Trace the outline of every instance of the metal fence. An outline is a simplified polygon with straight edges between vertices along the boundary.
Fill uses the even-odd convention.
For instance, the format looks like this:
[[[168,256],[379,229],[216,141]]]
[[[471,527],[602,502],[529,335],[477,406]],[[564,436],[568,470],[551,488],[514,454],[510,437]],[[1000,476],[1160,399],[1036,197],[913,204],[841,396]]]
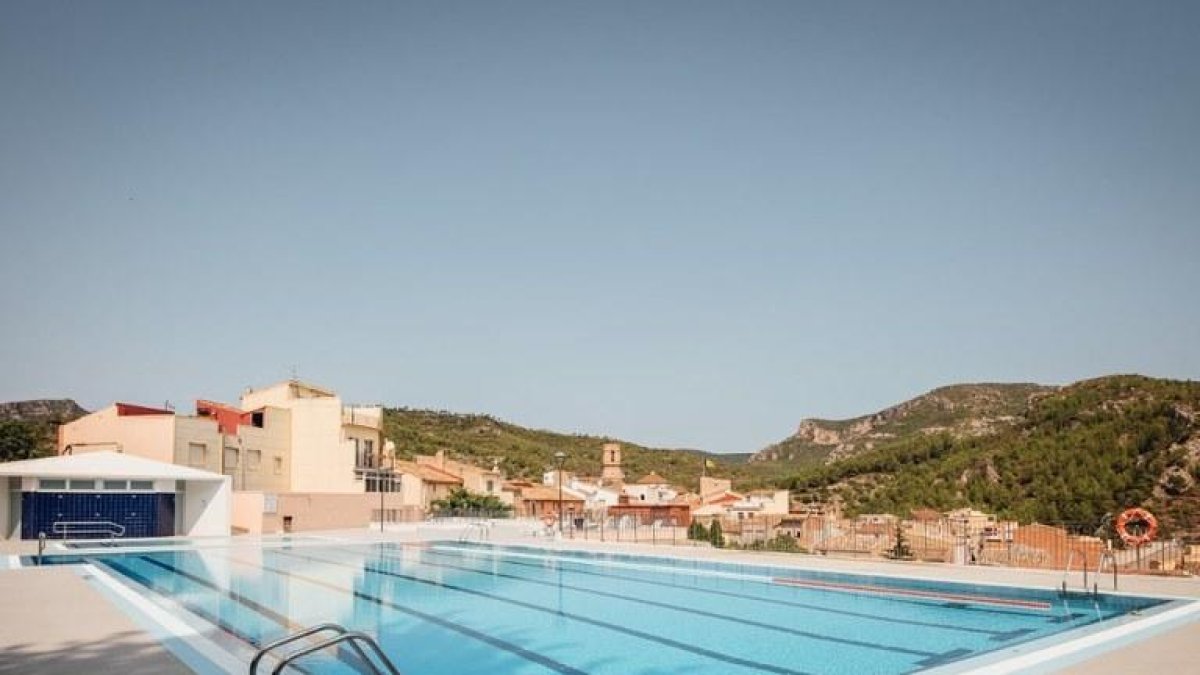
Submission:
[[[909,559],[922,561],[1067,570],[1111,570],[1114,566],[1122,573],[1166,573],[1197,572],[1200,562],[1195,541],[1174,537],[1156,540],[1139,547],[1126,546],[1118,537],[1081,524],[1005,523],[978,525],[951,519],[915,521],[882,520],[874,521],[853,520],[824,520],[817,526],[807,525],[783,531],[795,539],[799,550],[818,554]]]

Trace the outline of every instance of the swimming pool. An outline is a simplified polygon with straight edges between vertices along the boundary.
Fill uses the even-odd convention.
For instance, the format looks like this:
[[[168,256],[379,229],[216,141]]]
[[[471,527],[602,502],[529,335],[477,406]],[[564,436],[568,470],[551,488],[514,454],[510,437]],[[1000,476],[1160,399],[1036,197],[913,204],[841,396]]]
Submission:
[[[58,558],[56,562],[86,562],[203,626],[244,664],[256,646],[312,624],[331,621],[374,635],[402,672],[427,674],[498,673],[903,673],[957,663],[991,652],[1104,623],[1132,612],[1156,611],[1170,601],[1142,597],[1075,594],[1064,597],[1053,591],[806,571],[789,567],[451,542],[333,545],[309,542],[303,545],[208,548],[201,550],[144,551]],[[354,672],[354,659],[347,653],[306,660],[308,673]]]

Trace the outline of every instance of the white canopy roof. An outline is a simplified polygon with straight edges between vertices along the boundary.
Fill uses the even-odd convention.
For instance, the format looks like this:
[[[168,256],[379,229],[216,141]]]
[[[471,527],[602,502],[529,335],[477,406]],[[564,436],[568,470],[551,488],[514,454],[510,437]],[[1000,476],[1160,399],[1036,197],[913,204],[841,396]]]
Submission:
[[[0,476],[52,478],[141,479],[164,480],[220,481],[228,478],[220,474],[110,451],[100,451],[73,455],[66,455],[4,463],[0,463]]]

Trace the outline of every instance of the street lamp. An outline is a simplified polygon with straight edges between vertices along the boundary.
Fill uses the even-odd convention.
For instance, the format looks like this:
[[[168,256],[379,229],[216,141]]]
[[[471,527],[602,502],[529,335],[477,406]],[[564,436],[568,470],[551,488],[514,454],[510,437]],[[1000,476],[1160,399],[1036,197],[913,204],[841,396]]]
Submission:
[[[556,461],[558,474],[556,481],[558,485],[558,510],[559,530],[560,536],[563,531],[563,485],[562,487],[563,477],[562,466],[567,455],[561,450],[555,453],[554,457]]]

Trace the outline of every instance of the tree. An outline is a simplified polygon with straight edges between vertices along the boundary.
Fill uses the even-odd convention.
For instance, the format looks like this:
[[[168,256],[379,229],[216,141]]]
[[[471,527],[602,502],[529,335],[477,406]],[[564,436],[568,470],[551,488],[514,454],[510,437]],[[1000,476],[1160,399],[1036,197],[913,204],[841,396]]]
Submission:
[[[709,540],[713,547],[718,548],[724,547],[725,543],[720,522],[719,520],[714,520],[709,531]]]
[[[14,420],[0,421],[0,462],[5,462],[35,458],[41,456],[39,437],[33,426],[25,422]]]
[[[911,549],[906,539],[901,523],[897,521],[895,533],[895,544],[889,552],[889,556],[894,559],[903,560],[911,559],[913,556]]]
[[[703,523],[694,519],[688,529],[688,538],[693,540],[704,541],[709,540],[709,532]]]
[[[457,514],[485,514],[495,516],[506,516],[512,507],[504,503],[497,496],[473,493],[462,487],[453,488],[446,498],[433,501],[431,505],[439,513],[447,512],[452,515]]]

